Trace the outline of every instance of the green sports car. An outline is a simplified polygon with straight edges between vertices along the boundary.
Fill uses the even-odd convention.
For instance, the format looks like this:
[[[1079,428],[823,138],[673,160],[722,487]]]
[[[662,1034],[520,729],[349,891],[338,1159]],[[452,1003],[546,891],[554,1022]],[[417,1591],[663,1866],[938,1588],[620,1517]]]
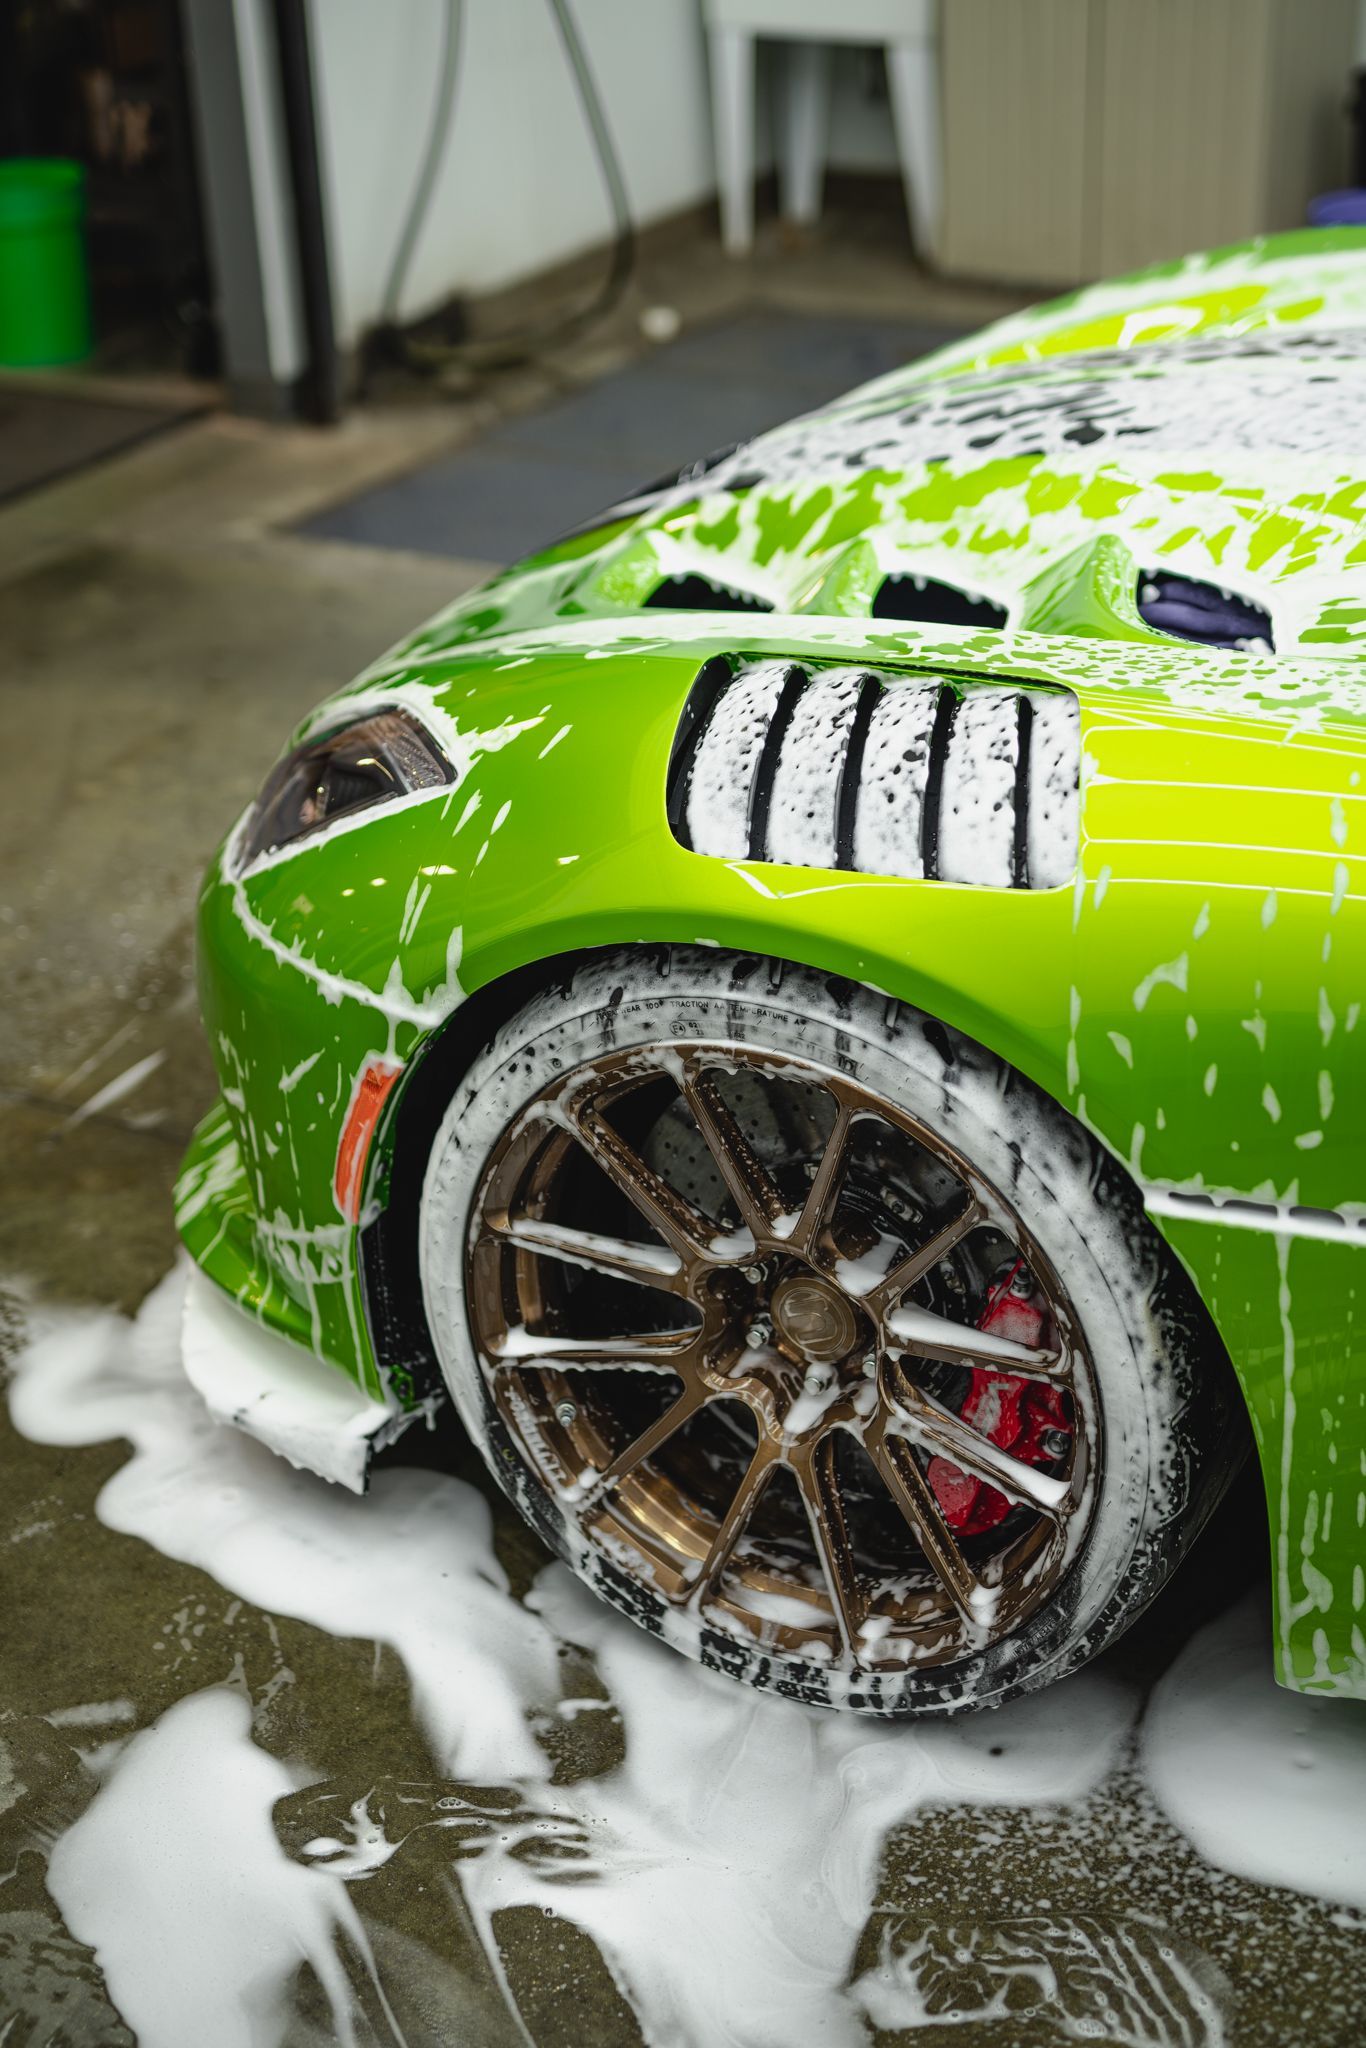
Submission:
[[[804,1702],[893,1716],[995,1704],[1072,1671],[1133,1621],[1185,1555],[1253,1436],[1266,1488],[1280,1679],[1303,1690],[1366,1697],[1366,1032],[1366,234],[1318,231],[1217,252],[1032,310],[653,487],[503,574],[408,638],[307,720],[212,864],[201,899],[201,1000],[222,1086],[182,1171],[177,1220],[195,1262],[184,1331],[187,1369],[211,1407],[301,1465],[363,1490],[374,1453],[448,1395],[498,1481],[545,1540],[604,1599],[690,1656]]]

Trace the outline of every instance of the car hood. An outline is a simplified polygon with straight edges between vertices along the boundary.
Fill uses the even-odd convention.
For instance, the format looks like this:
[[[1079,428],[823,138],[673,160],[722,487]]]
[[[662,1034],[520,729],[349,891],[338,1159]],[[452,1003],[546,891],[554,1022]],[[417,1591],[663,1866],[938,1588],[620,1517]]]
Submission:
[[[1190,648],[1145,624],[1134,601],[1144,579],[1162,571],[1233,592],[1269,614],[1280,659],[1318,664],[1326,688],[1339,668],[1348,687],[1366,650],[1366,298],[1366,235],[1274,237],[1035,309],[663,481],[460,601],[406,644],[411,653],[448,652],[495,635],[629,616],[674,632],[692,608],[885,623],[888,580],[922,579],[995,606],[1008,636],[1054,638],[1049,662],[1072,675],[1083,658],[1066,642],[1110,642],[1191,658]]]

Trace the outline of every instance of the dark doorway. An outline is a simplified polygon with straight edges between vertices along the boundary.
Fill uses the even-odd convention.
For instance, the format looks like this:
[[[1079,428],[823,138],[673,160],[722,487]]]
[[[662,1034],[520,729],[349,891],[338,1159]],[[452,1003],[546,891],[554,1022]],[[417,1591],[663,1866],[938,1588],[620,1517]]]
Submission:
[[[0,0],[0,156],[69,156],[84,165],[87,183],[87,232],[96,346],[95,367],[108,370],[173,371],[200,377],[216,375],[219,365],[182,35],[176,0]]]

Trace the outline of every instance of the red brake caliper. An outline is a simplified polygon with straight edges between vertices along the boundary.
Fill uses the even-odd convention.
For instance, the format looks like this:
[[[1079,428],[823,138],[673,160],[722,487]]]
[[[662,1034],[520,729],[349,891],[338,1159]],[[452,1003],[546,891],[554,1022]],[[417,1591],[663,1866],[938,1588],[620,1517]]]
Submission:
[[[1061,1390],[1049,1384],[983,1368],[971,1368],[969,1389],[959,1411],[962,1419],[1017,1460],[1036,1465],[1050,1463],[1064,1453],[1072,1433]],[[1045,1296],[1035,1287],[1024,1261],[1018,1260],[991,1289],[978,1329],[1034,1349],[1050,1348],[1051,1318]],[[971,1536],[987,1532],[1004,1520],[1013,1505],[996,1488],[968,1474],[944,1457],[935,1455],[928,1465],[928,1479],[951,1527],[958,1535]]]

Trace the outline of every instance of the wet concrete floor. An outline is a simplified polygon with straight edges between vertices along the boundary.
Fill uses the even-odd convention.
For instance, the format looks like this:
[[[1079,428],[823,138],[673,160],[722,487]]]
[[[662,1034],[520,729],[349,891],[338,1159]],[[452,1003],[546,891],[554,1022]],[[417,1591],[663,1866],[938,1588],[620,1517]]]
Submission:
[[[0,640],[7,777],[0,817],[0,1340],[11,1355],[45,1304],[97,1304],[130,1314],[173,1264],[170,1190],[179,1155],[214,1086],[194,1007],[191,927],[197,873],[296,718],[401,631],[480,577],[481,566],[293,535],[297,522],[462,442],[486,412],[426,403],[355,417],[334,437],[218,419],[202,422],[0,512]],[[251,1702],[253,1742],[307,1779],[274,1813],[287,1854],[323,1830],[317,1815],[393,1786],[426,1787],[429,1805],[447,1783],[413,1710],[408,1673],[392,1649],[254,1606],[194,1567],[96,1518],[96,1495],[130,1455],[123,1441],[61,1447],[22,1438],[0,1409],[0,2042],[110,2044],[134,2038],[95,1954],[68,1929],[46,1877],[53,1849],[98,1797],[129,1738],[202,1689],[232,1685]],[[1079,1800],[1044,1806],[929,1801],[882,1843],[867,1919],[849,1957],[851,2037],[1020,2048],[1066,2040],[1356,2048],[1366,2001],[1366,1923],[1357,1911],[1213,1867],[1162,1813],[1135,1762],[1132,1734],[1099,1784]],[[573,1913],[516,1904],[483,1929],[464,1902],[448,1837],[430,1831],[351,1888],[375,1967],[355,1988],[354,2037],[363,2042],[628,2042],[642,2038],[639,2014]],[[1176,1589],[1108,1660],[1114,1680],[1142,1699],[1197,1627],[1265,1578],[1265,1532],[1255,1483],[1241,1483]],[[403,1455],[464,1478],[490,1500],[498,1552],[516,1594],[545,1562],[448,1422]],[[608,1777],[630,1732],[607,1710],[563,1720],[547,1734],[557,1783]],[[766,281],[701,267],[656,281],[690,313],[722,313]],[[307,1964],[290,1989],[280,2038],[310,2044],[343,2037],[333,2004]],[[951,321],[970,309],[909,292],[899,269],[869,264],[861,281],[869,311]],[[608,336],[563,375],[612,370],[631,344]],[[523,408],[545,394],[531,378],[493,402]],[[650,2038],[699,2040],[685,2010]],[[748,2046],[770,2035],[739,2020],[723,2037]],[[240,2037],[205,2012],[204,2042]],[[823,289],[819,264],[798,273],[802,291]],[[688,1940],[688,1930],[661,1923],[660,1946]],[[587,1667],[576,1688],[606,1690]]]

